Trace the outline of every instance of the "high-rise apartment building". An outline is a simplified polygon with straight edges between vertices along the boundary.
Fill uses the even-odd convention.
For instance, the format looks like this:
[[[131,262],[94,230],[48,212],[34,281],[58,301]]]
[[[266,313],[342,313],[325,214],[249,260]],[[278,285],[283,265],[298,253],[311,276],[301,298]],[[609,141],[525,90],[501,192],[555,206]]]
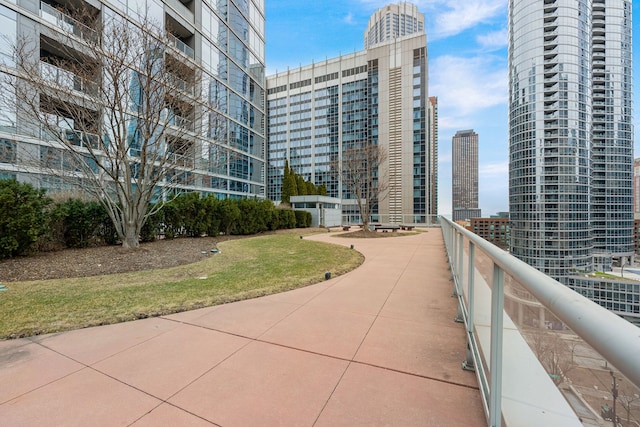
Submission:
[[[342,161],[344,150],[376,144],[387,153],[387,159],[379,165],[378,178],[388,180],[388,189],[377,202],[373,220],[384,222],[430,223],[436,221],[437,151],[437,100],[428,96],[427,49],[423,27],[424,17],[412,6],[401,4],[383,8],[371,17],[367,34],[374,28],[383,28],[386,22],[413,22],[410,32],[403,23],[403,36],[393,37],[391,32],[384,40],[379,38],[365,50],[315,63],[267,77],[268,151],[268,197],[275,201],[280,200],[284,167],[286,160],[295,172],[318,185],[326,185],[329,196],[343,199],[345,221],[359,221],[355,200],[332,170],[332,164]],[[398,7],[405,15],[400,16]]]
[[[636,288],[635,295],[621,291],[624,287],[598,283],[597,289],[609,288],[609,292],[594,292],[594,280],[576,274],[610,268],[612,263],[625,266],[633,259],[633,216],[632,47],[632,9],[630,0],[546,0],[542,2],[509,0],[509,135],[511,252],[520,259],[621,314],[634,313],[637,317],[640,303]]]
[[[478,206],[478,134],[471,129],[458,131],[452,138],[452,215],[454,221],[463,220],[468,220],[481,217],[481,211]]]
[[[158,39],[168,40],[161,52],[163,67],[169,68],[176,63],[183,72],[171,76],[172,93],[165,96],[182,97],[181,111],[167,111],[164,126],[170,126],[183,137],[192,141],[188,151],[180,152],[189,166],[179,187],[184,190],[216,194],[220,197],[266,197],[265,132],[265,19],[264,0],[222,1],[194,0],[173,2],[160,0],[152,0],[145,2],[127,1],[44,0],[40,1],[0,0],[0,60],[7,65],[14,61],[11,46],[21,39],[31,40],[36,47],[30,52],[40,63],[42,70],[52,76],[52,85],[68,85],[74,92],[66,99],[47,99],[48,104],[58,105],[85,99],[92,95],[73,72],[64,68],[65,60],[86,54],[82,46],[87,37],[101,37],[101,27],[114,17],[131,21],[132,25],[139,25],[141,14],[153,20],[159,31]],[[48,168],[26,163],[25,153],[33,153],[32,158],[45,158],[44,153],[59,150],[59,157],[64,158],[64,148],[28,118],[16,113],[16,108],[7,108],[0,116],[0,178],[13,178],[52,190],[68,188],[68,182],[58,179]],[[110,144],[100,113],[93,116],[88,108],[81,119],[95,121],[95,135],[87,137],[72,127],[80,117],[60,118],[65,127],[60,131],[82,143],[82,138],[102,140],[105,147]],[[132,71],[129,82],[121,82],[123,86],[140,84],[134,80],[136,73]],[[133,166],[136,162],[135,143],[131,145],[130,160]],[[102,79],[102,91],[109,91],[107,79]],[[160,151],[170,146],[169,142],[159,144]],[[84,20],[87,11],[92,21]]]
[[[634,159],[633,174],[633,194],[634,216],[635,220],[640,219],[640,158]]]

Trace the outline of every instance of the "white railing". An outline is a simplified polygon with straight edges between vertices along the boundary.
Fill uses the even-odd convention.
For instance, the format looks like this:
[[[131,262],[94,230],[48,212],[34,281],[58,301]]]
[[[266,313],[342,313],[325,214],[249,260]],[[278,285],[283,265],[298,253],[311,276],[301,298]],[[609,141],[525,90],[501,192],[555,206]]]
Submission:
[[[40,1],[40,14],[43,19],[70,34],[72,34],[84,40],[96,40],[97,32],[93,29],[83,24],[66,14],[46,3]]]
[[[186,55],[191,58],[195,58],[195,54],[194,49],[189,46],[172,34],[171,33],[167,33],[168,40],[175,48]]]
[[[40,138],[46,141],[63,142],[63,143],[86,148],[99,149],[101,144],[99,135],[75,130],[59,128],[53,132],[43,127],[40,129]]]
[[[454,284],[453,292],[459,301],[459,321],[464,321],[468,340],[467,357],[462,366],[476,371],[489,426],[528,426],[553,425],[572,426],[612,424],[611,418],[632,422],[640,417],[640,329],[469,231],[441,216],[441,223]]]
[[[80,77],[73,73],[43,61],[41,61],[40,64],[41,76],[45,79],[51,82],[55,82],[57,85],[88,94],[97,94],[97,86],[95,83]]]

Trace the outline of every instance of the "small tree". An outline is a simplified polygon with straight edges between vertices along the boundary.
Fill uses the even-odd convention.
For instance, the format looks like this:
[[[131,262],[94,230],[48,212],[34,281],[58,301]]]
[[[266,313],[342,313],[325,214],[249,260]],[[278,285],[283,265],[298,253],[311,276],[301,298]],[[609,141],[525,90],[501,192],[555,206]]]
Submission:
[[[290,203],[290,196],[298,196],[296,177],[295,179],[295,174],[289,167],[288,161],[285,161],[284,173],[283,177],[282,186],[281,203]]]
[[[342,161],[334,160],[331,167],[332,172],[337,179],[342,182],[343,188],[355,198],[363,225],[363,230],[368,231],[371,216],[380,201],[386,197],[388,186],[388,181],[384,176],[380,176],[380,166],[384,165],[387,159],[386,151],[377,144],[368,144],[360,148],[350,148],[343,151],[342,156]]]
[[[154,21],[141,14],[135,23],[106,9],[101,13],[87,4],[84,8],[68,11],[77,20],[86,24],[81,34],[56,34],[61,41],[45,38],[19,38],[14,47],[14,64],[8,63],[10,74],[4,74],[4,87],[11,90],[0,91],[0,106],[16,111],[19,132],[28,133],[47,141],[50,145],[40,147],[29,167],[36,167],[80,187],[103,204],[124,247],[138,247],[140,233],[145,221],[164,205],[158,202],[149,210],[151,200],[163,200],[176,193],[175,188],[190,183],[193,178],[194,163],[202,152],[195,145],[201,134],[197,128],[202,124],[205,110],[208,118],[215,113],[200,101],[199,93],[200,69],[176,48],[176,39]]]

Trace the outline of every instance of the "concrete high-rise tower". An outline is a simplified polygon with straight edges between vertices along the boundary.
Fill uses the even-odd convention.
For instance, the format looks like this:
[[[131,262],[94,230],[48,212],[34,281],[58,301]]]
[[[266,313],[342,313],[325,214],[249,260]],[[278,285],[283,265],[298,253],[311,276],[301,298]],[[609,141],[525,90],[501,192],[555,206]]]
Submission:
[[[403,2],[396,4],[390,4],[377,10],[370,18],[364,37],[364,48],[367,49],[381,43],[387,42],[393,39],[408,35],[424,33],[424,15],[420,13],[415,5],[407,2]]]
[[[481,216],[481,211],[478,207],[478,134],[471,130],[461,130],[456,133],[452,139],[452,212],[454,221],[463,220],[468,220]]]
[[[571,286],[577,272],[591,272],[618,260],[623,266],[633,255],[633,218],[632,185],[633,170],[631,20],[631,0],[546,0],[542,2],[509,0],[509,128],[511,253],[547,274]]]

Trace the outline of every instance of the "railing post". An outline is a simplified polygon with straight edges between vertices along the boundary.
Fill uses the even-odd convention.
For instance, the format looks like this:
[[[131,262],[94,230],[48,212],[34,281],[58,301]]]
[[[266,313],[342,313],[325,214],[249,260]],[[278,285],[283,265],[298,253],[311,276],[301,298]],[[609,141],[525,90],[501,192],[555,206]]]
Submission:
[[[473,353],[471,349],[471,340],[473,335],[474,319],[474,284],[475,262],[475,244],[470,241],[469,244],[469,250],[467,290],[467,322],[466,326],[467,338],[466,360],[463,362],[462,367],[464,370],[475,371],[475,366],[473,357]]]
[[[491,295],[491,338],[490,361],[490,380],[489,427],[499,427],[503,424],[501,420],[502,376],[503,336],[504,285],[504,272],[498,265],[494,264],[493,275],[493,283]]]
[[[458,280],[455,289],[454,287],[455,292],[454,296],[458,296],[462,291],[461,287],[463,283],[464,277],[464,257],[463,253],[464,247],[464,235],[460,232],[458,239],[459,244],[457,249],[458,249],[457,265],[458,275]]]

